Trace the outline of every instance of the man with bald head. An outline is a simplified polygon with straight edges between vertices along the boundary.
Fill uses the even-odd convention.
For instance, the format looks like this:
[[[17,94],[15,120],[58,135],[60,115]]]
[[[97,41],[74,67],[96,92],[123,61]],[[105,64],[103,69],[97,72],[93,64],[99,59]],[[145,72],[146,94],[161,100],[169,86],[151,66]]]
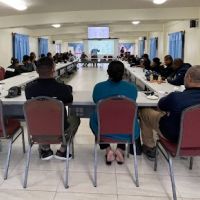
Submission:
[[[158,110],[147,108],[141,109],[139,114],[140,116],[140,122],[142,134],[143,144],[143,153],[151,160],[155,160],[155,143],[153,135],[153,130],[167,139],[173,143],[177,143],[179,138],[180,126],[181,115],[184,109],[194,105],[200,104],[200,66],[194,66],[189,68],[186,74],[185,73],[184,84],[186,89],[182,92],[173,92],[166,96],[160,99],[158,103]]]

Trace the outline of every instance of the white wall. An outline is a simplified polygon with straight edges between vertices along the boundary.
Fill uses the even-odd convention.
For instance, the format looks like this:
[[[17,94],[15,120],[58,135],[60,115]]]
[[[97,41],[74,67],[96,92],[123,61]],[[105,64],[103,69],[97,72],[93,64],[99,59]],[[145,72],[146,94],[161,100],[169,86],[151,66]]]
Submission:
[[[38,57],[38,38],[30,37],[29,38],[30,52],[35,52],[37,59]]]

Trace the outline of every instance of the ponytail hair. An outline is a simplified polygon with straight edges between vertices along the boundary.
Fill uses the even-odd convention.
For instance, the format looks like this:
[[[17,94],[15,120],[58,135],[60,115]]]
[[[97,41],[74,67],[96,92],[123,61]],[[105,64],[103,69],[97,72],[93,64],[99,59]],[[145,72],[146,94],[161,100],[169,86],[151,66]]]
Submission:
[[[107,71],[110,79],[110,80],[114,82],[119,82],[123,79],[124,71],[124,64],[122,62],[118,61],[113,61],[109,64],[108,69]]]

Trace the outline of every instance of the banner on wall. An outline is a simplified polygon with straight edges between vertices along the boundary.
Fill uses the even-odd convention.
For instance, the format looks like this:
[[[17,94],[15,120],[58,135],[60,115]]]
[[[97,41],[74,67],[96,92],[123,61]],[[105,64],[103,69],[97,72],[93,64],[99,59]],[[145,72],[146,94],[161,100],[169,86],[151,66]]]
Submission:
[[[72,51],[77,57],[81,57],[80,56],[84,50],[84,46],[83,43],[68,43],[68,47],[71,51],[72,49]]]
[[[134,54],[134,43],[119,43],[119,53],[120,51],[120,50],[123,46],[125,51],[126,52],[131,52],[129,53]]]

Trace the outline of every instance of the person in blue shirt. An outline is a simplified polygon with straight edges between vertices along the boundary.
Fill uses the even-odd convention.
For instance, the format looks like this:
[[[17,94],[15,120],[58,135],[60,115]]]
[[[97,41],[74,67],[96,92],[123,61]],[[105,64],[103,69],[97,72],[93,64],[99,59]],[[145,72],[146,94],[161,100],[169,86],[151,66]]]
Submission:
[[[186,89],[182,92],[173,92],[159,100],[158,105],[159,110],[157,109],[145,108],[141,109],[139,113],[140,119],[141,132],[143,144],[143,149],[142,147],[143,152],[147,157],[149,159],[154,161],[156,153],[155,150],[155,141],[153,135],[153,130],[154,130],[163,137],[174,143],[177,143],[179,139],[180,126],[181,116],[182,112],[187,108],[195,105],[200,104],[200,66],[194,66],[189,68],[185,76],[184,81],[185,87]]]
[[[99,83],[95,85],[93,92],[93,99],[96,104],[101,100],[104,99],[114,96],[121,95],[125,96],[135,101],[136,101],[137,96],[138,92],[136,86],[133,84],[122,80],[124,72],[124,65],[122,62],[118,61],[113,61],[109,64],[107,72],[109,76],[108,80]],[[106,149],[106,164],[110,164],[115,160],[115,158],[119,165],[124,163],[124,156],[125,144],[118,144],[115,152],[112,150],[110,144],[100,144],[100,149]],[[90,125],[91,129],[96,136],[98,132],[98,125],[97,114],[98,113],[94,112],[91,117],[90,120]],[[140,131],[138,121],[136,121],[135,126],[135,139],[139,138]]]

